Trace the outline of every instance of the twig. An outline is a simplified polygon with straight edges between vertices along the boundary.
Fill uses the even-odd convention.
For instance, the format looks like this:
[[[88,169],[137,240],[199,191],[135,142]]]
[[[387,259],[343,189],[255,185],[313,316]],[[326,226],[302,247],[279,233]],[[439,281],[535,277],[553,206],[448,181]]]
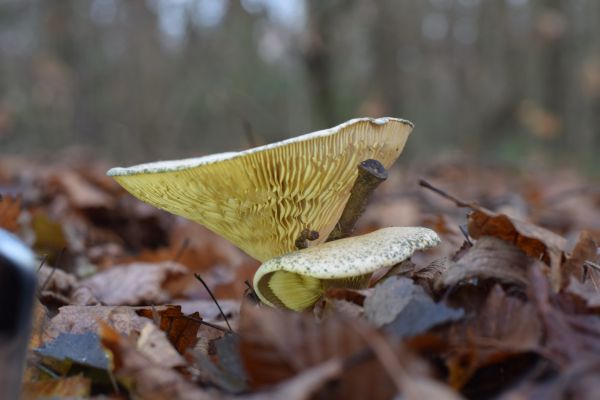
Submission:
[[[38,268],[37,272],[39,272],[43,266],[46,262],[48,258],[48,254],[45,254],[42,259]]]
[[[36,368],[51,376],[52,378],[57,379],[61,377],[61,376],[48,367],[44,365],[39,362],[36,362],[35,365]]]
[[[185,251],[189,246],[190,241],[189,238],[186,237],[184,241],[173,259],[174,262],[178,262],[181,257]]]
[[[116,378],[111,368],[107,368],[107,370],[106,370],[112,387],[115,392],[115,393],[120,394],[120,391],[117,382]]]
[[[430,183],[422,179],[419,180],[419,185],[430,190],[451,201],[455,203],[457,207],[476,209],[480,208],[476,204],[472,203],[468,203],[453,196],[438,188],[434,186]]]
[[[459,229],[463,235],[467,243],[471,246],[473,246],[473,244],[471,240],[470,239],[467,227],[466,226],[461,224],[460,226],[459,224]]]
[[[40,287],[38,291],[38,296],[40,296],[43,291],[49,283],[56,270],[58,265],[59,265],[66,250],[66,248],[62,248],[62,249],[57,258],[55,262],[56,265],[52,267],[51,271],[48,276],[44,282]],[[41,265],[40,268],[41,270]]]
[[[598,271],[600,271],[600,265],[591,261],[587,260],[582,263],[586,266],[590,267],[597,270]]]
[[[187,319],[210,327],[226,333],[236,333],[228,329],[227,329],[218,325],[208,322],[200,318],[196,318],[191,316],[183,316],[184,319]]]
[[[362,162],[358,165],[358,175],[351,190],[350,196],[339,220],[335,227],[328,237],[326,241],[332,241],[350,236],[357,221],[364,211],[367,202],[372,193],[381,183],[387,179],[388,175],[384,167],[379,161],[373,159],[369,159]]]
[[[214,302],[218,308],[228,327],[230,332],[233,332],[233,329],[232,329],[226,316],[218,302],[212,292],[198,273],[194,273],[195,278],[200,281]]]
[[[247,292],[246,297],[247,297],[252,300],[255,304],[260,305],[261,303],[259,298],[254,289],[251,285],[248,280],[245,280],[244,282],[247,288]]]

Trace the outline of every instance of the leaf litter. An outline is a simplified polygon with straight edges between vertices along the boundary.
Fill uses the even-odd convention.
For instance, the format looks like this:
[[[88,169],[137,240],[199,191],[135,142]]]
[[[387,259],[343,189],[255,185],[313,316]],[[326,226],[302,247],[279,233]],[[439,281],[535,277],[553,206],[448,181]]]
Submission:
[[[389,224],[429,226],[442,235],[443,245],[374,276],[369,290],[330,288],[313,312],[293,313],[258,306],[245,299],[244,290],[258,264],[207,229],[137,202],[103,174],[103,163],[40,165],[13,157],[0,164],[4,178],[0,202],[0,227],[16,233],[45,260],[39,272],[40,285],[23,391],[24,398],[259,399],[369,398],[510,399],[575,398],[592,399],[600,379],[600,205],[599,190],[573,190],[578,187],[599,187],[595,180],[560,171],[521,176],[495,168],[489,169],[457,164],[423,166],[398,174],[394,170],[376,193],[356,231],[361,234]],[[215,295],[224,313],[220,312],[193,274],[198,273]],[[419,189],[417,180],[426,177],[435,191]],[[576,177],[570,187],[555,176]]]

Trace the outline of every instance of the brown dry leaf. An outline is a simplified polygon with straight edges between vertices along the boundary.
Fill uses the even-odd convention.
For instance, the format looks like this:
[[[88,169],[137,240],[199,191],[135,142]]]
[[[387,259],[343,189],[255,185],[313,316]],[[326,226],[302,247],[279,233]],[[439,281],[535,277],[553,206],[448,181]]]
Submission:
[[[240,326],[240,352],[250,380],[249,385],[254,388],[260,388],[280,383],[300,373],[331,359],[350,356],[366,348],[367,344],[352,326],[363,322],[359,320],[347,321],[338,317],[327,318],[319,323],[310,315],[258,308],[252,305],[245,304],[242,310]],[[329,398],[352,399],[377,398],[390,398],[395,391],[394,385],[376,360],[368,360],[344,372],[338,387],[332,392],[325,394]]]
[[[172,262],[150,263],[135,263],[128,265],[119,265],[97,274],[81,282],[80,286],[88,287],[97,299],[107,305],[128,305],[163,304],[171,300],[174,296],[168,290],[168,284],[170,280],[185,276],[188,272],[186,268],[179,264]]]
[[[91,393],[91,379],[81,376],[73,376],[69,377],[35,382],[24,382],[22,396],[24,400],[46,398],[88,398]]]
[[[169,306],[161,310],[157,311],[149,309],[140,309],[137,314],[153,319],[155,315],[160,318],[159,323],[160,329],[166,333],[169,340],[175,347],[179,353],[184,354],[186,350],[194,346],[198,340],[197,335],[202,320],[198,312],[186,317],[181,311],[181,306]]]
[[[597,286],[594,285],[593,281],[588,281],[582,284],[578,279],[573,276],[571,276],[569,285],[565,288],[566,292],[576,296],[581,299],[585,301],[587,307],[592,308],[600,308],[600,291]]]
[[[114,205],[114,198],[98,187],[89,182],[77,173],[70,169],[62,168],[52,176],[51,180],[63,190],[68,198],[71,205],[77,209],[96,208],[104,208],[111,209]]]
[[[519,248],[510,243],[495,237],[485,236],[480,238],[470,250],[459,261],[452,263],[448,269],[442,274],[439,280],[436,284],[436,288],[451,286],[463,281],[467,281],[474,278],[489,279],[504,283],[515,284],[525,287],[527,283],[527,266],[531,263],[531,259],[524,254]]]
[[[514,297],[507,296],[500,286],[496,285],[490,292],[482,308],[475,317],[462,323],[450,326],[447,331],[447,338],[450,350],[445,358],[449,369],[449,382],[451,386],[458,389],[464,386],[477,370],[485,366],[500,363],[509,358],[528,352],[540,350],[543,333],[542,327],[535,309],[532,305]]]
[[[515,245],[529,256],[543,261],[550,266],[554,289],[559,289],[562,284],[560,271],[563,253],[566,247],[566,240],[560,236],[539,226],[512,218],[504,214],[499,214],[475,206],[468,218],[468,227],[469,233],[473,238],[477,239],[483,236],[493,236]]]
[[[238,397],[239,400],[306,400],[313,399],[315,394],[326,384],[332,380],[337,378],[342,374],[344,367],[343,362],[338,358],[334,358],[318,365],[310,368],[283,382],[268,390],[245,396]]]
[[[168,309],[168,306],[159,306],[152,309],[140,307],[127,307],[123,306],[119,307],[109,306],[64,306],[59,309],[59,313],[51,319],[43,333],[42,342],[44,343],[50,340],[56,339],[60,333],[76,333],[97,332],[99,320],[103,322],[122,334],[128,335],[134,332],[140,332],[147,323],[149,319],[137,314],[142,310],[149,310],[150,314],[154,310],[158,312]]]
[[[21,211],[21,202],[19,198],[13,198],[8,196],[4,196],[0,195],[0,227],[13,233],[17,233],[19,229],[19,225],[18,221]]]
[[[429,294],[435,293],[435,284],[450,267],[452,263],[447,257],[435,259],[428,264],[420,266],[414,266],[414,267],[407,276],[411,278],[419,285],[428,291]]]
[[[43,264],[38,273],[38,279],[41,288],[40,299],[47,305],[50,303],[54,305],[99,305],[98,301],[93,295],[88,288],[78,286],[78,282],[75,276],[57,268],[53,268]]]
[[[600,247],[600,231],[585,230],[580,233],[579,239],[575,246],[571,255],[562,266],[562,278],[564,283],[567,284],[572,276],[581,282],[584,282],[584,263],[587,261],[596,263],[600,260],[600,256],[598,250]]]
[[[30,338],[29,345],[29,349],[34,349],[40,347],[43,342],[43,333],[47,326],[49,321],[48,311],[44,305],[36,298],[34,301],[34,303],[31,334]]]
[[[162,331],[152,323],[148,322],[142,329],[139,337],[137,341],[136,347],[140,352],[148,357],[156,364],[171,368],[186,365],[185,359],[180,355],[167,338],[164,331]]]
[[[534,264],[529,269],[529,277],[530,281],[529,296],[544,326],[546,337],[545,346],[547,351],[558,365],[564,368],[590,356],[600,354],[600,342],[598,338],[600,334],[600,320],[596,315],[576,314],[566,311],[556,306],[554,296],[550,290],[549,284],[539,265]]]
[[[168,400],[177,399],[186,400],[219,399],[216,393],[204,391],[186,380],[183,376],[174,370],[163,365],[157,364],[149,357],[136,349],[135,343],[130,342],[107,324],[101,324],[99,332],[103,346],[112,353],[113,366],[116,377],[124,384],[128,386],[134,397],[149,400]]]
[[[484,209],[479,208],[474,210],[469,216],[468,223],[469,234],[476,239],[482,236],[494,236],[515,245],[528,255],[534,258],[543,260],[544,262],[549,263],[551,259],[550,252],[563,252],[566,246],[566,240],[562,237],[554,233],[539,226],[526,222],[514,219],[506,215],[494,213]]]
[[[580,360],[572,366],[568,368],[556,379],[547,379],[540,382],[530,381],[518,386],[512,390],[508,391],[498,398],[501,400],[522,400],[526,399],[537,400],[559,400],[566,399],[589,400],[598,400],[598,391],[597,389],[600,385],[600,376],[597,371],[600,366],[600,359],[592,357],[593,358]]]

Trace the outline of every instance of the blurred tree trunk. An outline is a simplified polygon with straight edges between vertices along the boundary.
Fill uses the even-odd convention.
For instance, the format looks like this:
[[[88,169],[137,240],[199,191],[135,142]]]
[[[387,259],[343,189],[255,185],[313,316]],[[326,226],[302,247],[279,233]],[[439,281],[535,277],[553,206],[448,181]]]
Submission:
[[[340,2],[336,0],[331,1],[307,1],[307,29],[306,34],[307,40],[303,49],[303,61],[307,72],[310,91],[312,99],[313,112],[317,120],[317,126],[332,126],[338,123],[335,103],[332,58],[332,38]]]
[[[399,50],[404,44],[406,36],[404,27],[411,22],[406,20],[401,23],[396,19],[397,14],[402,15],[405,10],[409,8],[405,2],[399,2],[384,0],[377,0],[372,3],[375,15],[372,24],[370,41],[373,57],[373,79],[377,92],[384,104],[384,113],[392,115],[402,115],[403,105],[403,88],[402,75],[398,64]]]
[[[570,48],[569,43],[569,31],[572,27],[560,25],[567,24],[568,4],[562,0],[546,0],[540,4],[541,8],[538,23],[538,29],[543,42],[541,56],[541,86],[542,90],[541,99],[543,108],[560,119],[562,126],[560,133],[564,135],[564,128],[567,123],[566,118],[565,107],[568,96],[567,89],[568,85]]]

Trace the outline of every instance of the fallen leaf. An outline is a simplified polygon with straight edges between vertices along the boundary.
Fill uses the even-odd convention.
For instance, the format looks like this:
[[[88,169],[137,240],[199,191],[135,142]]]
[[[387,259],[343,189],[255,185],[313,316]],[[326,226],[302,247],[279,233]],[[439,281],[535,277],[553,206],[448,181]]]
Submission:
[[[48,398],[57,399],[67,399],[88,398],[91,393],[91,379],[81,376],[73,376],[69,377],[56,379],[36,382],[24,382],[23,387],[22,396],[24,400],[44,399]]]
[[[562,286],[561,273],[561,265],[563,253],[566,247],[566,240],[553,232],[533,224],[515,219],[503,214],[496,213],[477,207],[469,214],[468,221],[469,234],[476,239],[485,236],[496,237],[514,245],[530,257],[544,261],[550,267],[554,288],[558,289]]]
[[[71,361],[86,366],[99,369],[108,369],[108,359],[100,343],[97,333],[88,332],[79,334],[67,333],[60,333],[57,338],[36,349],[36,353],[44,357],[60,361]]]
[[[600,231],[585,230],[580,233],[578,241],[575,246],[571,255],[565,262],[562,267],[562,279],[565,284],[572,284],[571,275],[581,282],[583,282],[585,277],[584,275],[585,269],[584,263],[587,261],[597,263],[600,259],[600,254],[597,252],[600,247]]]
[[[141,310],[146,310],[159,312],[168,308],[167,306],[158,306],[153,309],[138,307],[130,307],[122,306],[118,307],[110,306],[64,306],[59,308],[59,313],[49,321],[43,333],[42,343],[55,339],[62,333],[71,333],[80,334],[88,332],[96,333],[98,330],[98,323],[101,321],[110,326],[118,332],[125,335],[129,335],[133,332],[139,333],[148,322],[148,318],[138,315]]]
[[[269,390],[267,390],[253,394],[239,397],[239,400],[306,400],[313,399],[320,389],[329,382],[339,377],[343,372],[344,366],[342,361],[338,358],[334,358],[301,372],[294,377],[280,383]]]
[[[535,309],[532,305],[514,297],[507,296],[500,286],[496,285],[491,290],[481,310],[473,317],[460,323],[449,326],[446,334],[450,349],[445,357],[449,370],[449,382],[452,387],[459,389],[463,387],[480,368],[494,364],[498,364],[509,358],[528,352],[540,351],[542,347],[543,330]],[[508,379],[505,373],[504,379]]]
[[[179,264],[172,262],[163,262],[154,264],[142,263],[115,266],[107,270],[96,274],[80,283],[80,286],[88,287],[96,298],[103,303],[109,305],[129,305],[152,304],[161,304],[170,300],[174,296],[165,289],[169,280],[184,276],[188,273],[187,269]]]
[[[566,313],[563,309],[557,307],[553,301],[549,283],[539,265],[530,266],[528,275],[530,280],[529,295],[543,325],[546,335],[545,345],[547,352],[560,367],[565,368],[576,363],[578,360],[587,358],[591,354],[600,354],[600,343],[597,339],[600,335],[600,317],[593,315],[582,315]]]
[[[197,333],[202,320],[197,312],[189,316],[182,314],[180,306],[169,306],[158,311],[147,309],[138,310],[138,314],[152,319],[156,314],[160,319],[158,322],[160,329],[166,333],[169,340],[175,347],[179,353],[184,354],[187,349],[193,347],[197,341]]]
[[[480,238],[470,250],[458,261],[450,264],[449,268],[443,273],[436,284],[436,288],[447,287],[476,278],[525,287],[527,283],[527,266],[531,263],[531,259],[517,247],[510,243],[495,237],[485,236]]]
[[[121,382],[127,386],[134,397],[152,400],[178,399],[185,400],[219,399],[216,393],[208,392],[195,386],[176,371],[161,364],[157,364],[149,357],[136,349],[135,344],[123,337],[116,331],[106,324],[101,324],[99,332],[103,346],[111,353],[115,375]]]
[[[580,360],[568,368],[556,379],[549,379],[526,382],[507,392],[500,396],[498,400],[520,400],[524,399],[541,400],[554,400],[567,399],[590,400],[596,400],[598,396],[597,388],[600,383],[600,377],[598,373],[598,368],[600,365],[600,360],[596,357],[589,357]]]
[[[442,303],[435,303],[422,287],[414,284],[409,278],[391,277],[384,282],[376,286],[372,295],[365,299],[364,310],[367,320],[378,327],[382,327],[388,332],[400,337],[412,336],[423,333],[431,328],[441,324],[461,319],[465,315],[461,309],[453,309]]]
[[[339,317],[330,317],[318,323],[311,315],[256,308],[251,305],[243,306],[239,331],[241,340],[240,351],[248,375],[250,388],[262,388],[280,383],[300,373],[331,359],[339,357],[348,357],[366,348],[368,343],[354,330],[353,325],[364,323],[359,320],[346,320]],[[390,398],[394,392],[394,386],[390,379],[384,372],[377,360],[369,359],[346,371],[337,386],[322,394],[328,398],[352,399],[373,398]]]
[[[210,357],[205,353],[198,351],[194,351],[195,367],[200,379],[203,383],[216,386],[230,393],[240,393],[247,390],[247,377],[240,357],[239,348],[239,343],[240,339],[238,335],[229,333],[213,341],[212,344],[214,354]]]
[[[150,322],[148,322],[142,329],[136,344],[137,349],[156,364],[171,368],[186,365],[185,359],[180,355],[167,338],[164,332],[160,330],[157,326]]]
[[[49,317],[47,308],[36,298],[34,302],[32,324],[31,334],[29,344],[29,349],[34,349],[42,345],[43,341],[43,333],[50,320]]]
[[[596,308],[600,307],[600,292],[596,286],[590,281],[583,283],[573,276],[571,276],[569,285],[565,289],[566,292],[576,296],[581,299],[585,301],[587,307],[592,308]]]

